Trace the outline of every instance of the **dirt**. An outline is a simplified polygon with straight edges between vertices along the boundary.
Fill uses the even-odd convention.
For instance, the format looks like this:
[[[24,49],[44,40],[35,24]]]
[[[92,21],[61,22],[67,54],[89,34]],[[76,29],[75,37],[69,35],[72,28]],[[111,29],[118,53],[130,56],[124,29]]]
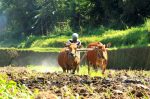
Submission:
[[[74,99],[74,98],[79,99],[77,98],[84,99],[129,99],[131,98],[140,99],[144,98],[149,99],[150,97],[150,77],[146,73],[139,71],[134,71],[133,75],[130,75],[128,72],[124,71],[116,71],[115,74],[110,72],[106,74],[106,76],[102,78],[103,77],[91,77],[87,75],[78,75],[59,73],[52,73],[46,72],[48,73],[42,73],[34,71],[27,70],[26,68],[19,67],[17,68],[10,68],[0,69],[1,74],[2,73],[6,73],[8,76],[10,80],[14,80],[15,81],[19,84],[23,84],[28,87],[32,91],[39,90],[39,94],[36,97],[36,99],[70,99],[71,97]]]

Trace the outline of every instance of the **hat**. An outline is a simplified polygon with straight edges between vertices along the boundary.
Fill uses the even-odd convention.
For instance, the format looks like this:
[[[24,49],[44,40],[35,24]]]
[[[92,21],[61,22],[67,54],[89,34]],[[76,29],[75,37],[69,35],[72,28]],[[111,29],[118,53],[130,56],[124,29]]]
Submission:
[[[78,39],[78,34],[77,33],[73,33],[72,36],[73,41],[74,40]]]

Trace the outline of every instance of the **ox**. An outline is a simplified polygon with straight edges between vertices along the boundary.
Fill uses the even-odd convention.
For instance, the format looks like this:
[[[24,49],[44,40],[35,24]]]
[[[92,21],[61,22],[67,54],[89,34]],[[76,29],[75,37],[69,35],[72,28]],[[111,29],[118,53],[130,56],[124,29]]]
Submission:
[[[88,48],[93,48],[93,50],[87,52],[86,59],[87,57],[88,67],[88,73],[90,73],[90,64],[96,71],[100,66],[102,70],[102,74],[104,74],[107,64],[108,58],[107,53],[107,49],[105,45],[104,45],[100,42],[93,42],[95,43],[90,43],[88,46]],[[106,45],[109,46],[110,46],[110,44]]]
[[[58,63],[61,67],[63,70],[63,72],[65,72],[68,71],[66,72],[72,71],[73,75],[75,72],[77,68],[77,73],[79,70],[80,59],[77,53],[77,44],[73,43],[69,43],[71,44],[67,45],[67,47],[63,48],[61,51],[58,56]]]

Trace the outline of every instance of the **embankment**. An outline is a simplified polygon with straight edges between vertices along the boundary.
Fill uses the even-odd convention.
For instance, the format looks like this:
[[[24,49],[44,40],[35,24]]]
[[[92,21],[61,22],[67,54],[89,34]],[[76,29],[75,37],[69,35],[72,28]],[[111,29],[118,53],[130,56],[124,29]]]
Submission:
[[[121,69],[125,69],[129,68],[134,69],[146,69],[150,70],[150,47],[142,47],[140,48],[129,48],[116,50],[112,50],[108,52],[109,58],[108,64],[108,68]]]
[[[145,69],[150,70],[150,47],[143,47],[141,48],[128,48],[124,49],[110,50],[108,52],[108,58],[109,56],[108,64],[108,68],[115,69]],[[6,49],[8,50],[2,49],[0,51],[0,66],[7,66],[11,64],[19,66],[36,65],[53,66],[58,66],[57,59],[58,52],[42,52],[28,51],[14,50],[10,49],[12,50]],[[85,58],[82,63],[83,64],[85,64]]]

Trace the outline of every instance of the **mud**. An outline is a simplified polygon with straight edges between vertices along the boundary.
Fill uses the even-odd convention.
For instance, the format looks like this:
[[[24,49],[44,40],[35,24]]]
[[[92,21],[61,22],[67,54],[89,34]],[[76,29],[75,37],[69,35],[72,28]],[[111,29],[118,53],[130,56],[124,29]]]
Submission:
[[[17,68],[6,68],[0,69],[0,73],[6,73],[10,79],[15,81],[19,84],[23,84],[33,91],[33,92],[38,89],[39,93],[36,97],[36,99],[70,99],[71,97],[74,99],[74,98],[79,99],[77,98],[84,99],[129,99],[131,98],[140,99],[144,98],[149,99],[150,97],[150,79],[149,74],[150,72],[146,73],[142,71],[134,71],[132,74],[126,71],[115,71],[115,73],[109,72],[103,78],[101,77],[91,77],[87,75],[76,75],[60,73],[52,73],[46,72],[48,73],[42,73],[34,71],[27,70],[26,68],[19,67]]]

